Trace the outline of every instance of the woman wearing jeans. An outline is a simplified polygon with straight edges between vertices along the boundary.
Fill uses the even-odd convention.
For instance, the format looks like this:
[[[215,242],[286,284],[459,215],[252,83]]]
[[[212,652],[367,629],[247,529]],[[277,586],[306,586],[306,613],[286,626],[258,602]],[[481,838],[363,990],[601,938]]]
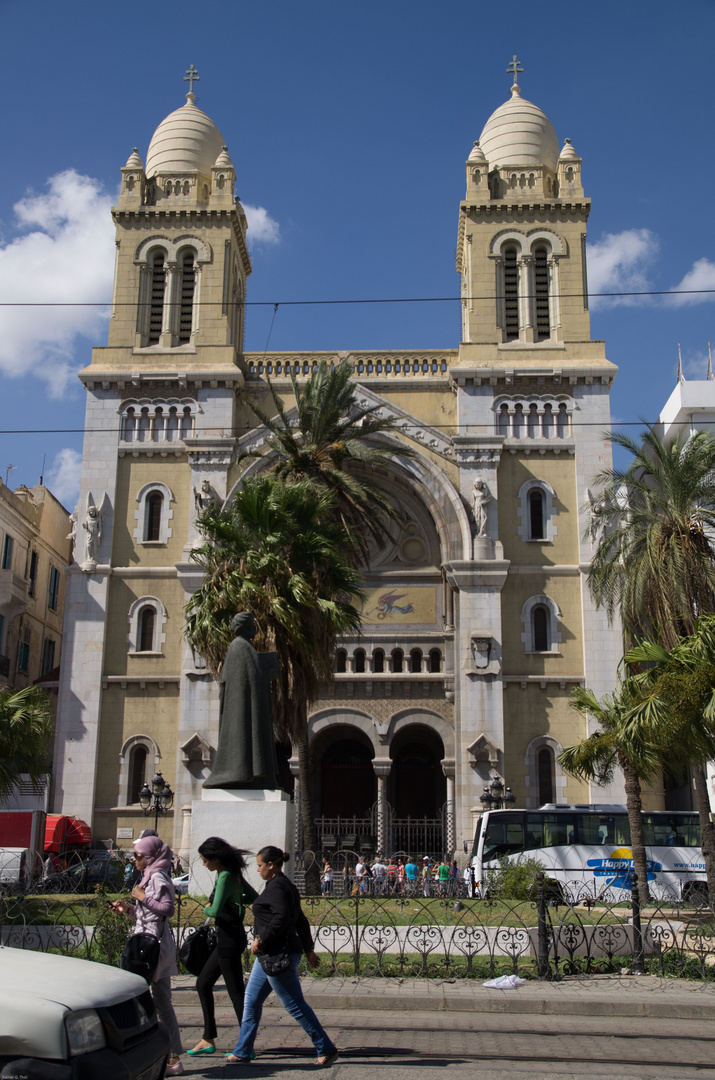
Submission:
[[[250,1063],[264,1002],[273,990],[286,1010],[302,1026],[313,1042],[317,1055],[313,1065],[324,1068],[336,1062],[338,1052],[303,996],[298,970],[301,955],[304,950],[311,967],[319,966],[307,919],[301,909],[299,892],[281,870],[289,855],[272,846],[266,846],[257,853],[257,871],[267,886],[253,903],[254,935],[251,951],[256,957],[245,992],[243,1014],[239,1038],[233,1053],[225,1055],[228,1061]],[[268,975],[261,965],[261,956],[274,957],[287,953],[290,957],[290,965],[278,974]]]

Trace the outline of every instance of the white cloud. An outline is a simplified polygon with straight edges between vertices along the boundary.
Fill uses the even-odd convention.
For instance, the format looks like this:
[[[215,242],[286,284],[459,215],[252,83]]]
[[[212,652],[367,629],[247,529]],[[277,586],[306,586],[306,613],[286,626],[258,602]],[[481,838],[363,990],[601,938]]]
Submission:
[[[41,301],[51,304],[100,303],[111,299],[114,261],[114,229],[110,214],[111,198],[97,181],[69,169],[48,179],[46,193],[30,193],[15,205],[16,224],[23,234],[0,247],[0,296],[5,303],[35,303]],[[53,395],[62,395],[77,366],[73,356],[79,335],[92,341],[101,340],[108,315],[107,308],[63,306],[31,307],[0,307],[0,371],[11,378],[33,374],[46,381]]]
[[[688,290],[694,290],[686,295],[680,296],[671,296],[667,298],[669,304],[678,307],[715,300],[715,292],[698,292],[698,290],[715,290],[715,264],[704,257],[695,262],[692,268],[674,288],[676,292],[684,292]]]
[[[59,451],[56,455],[45,478],[45,484],[60,502],[71,510],[77,502],[79,492],[82,457],[75,449],[66,448]]]
[[[265,208],[245,204],[244,209],[247,218],[249,246],[252,243],[277,244],[280,239],[280,231],[278,222],[270,217]]]
[[[642,296],[600,297],[593,294],[615,292],[643,292],[651,288],[647,273],[658,252],[659,244],[657,236],[647,229],[632,229],[616,234],[606,234],[603,239],[588,245],[588,280],[592,307],[616,304],[637,304],[647,302],[647,298]]]

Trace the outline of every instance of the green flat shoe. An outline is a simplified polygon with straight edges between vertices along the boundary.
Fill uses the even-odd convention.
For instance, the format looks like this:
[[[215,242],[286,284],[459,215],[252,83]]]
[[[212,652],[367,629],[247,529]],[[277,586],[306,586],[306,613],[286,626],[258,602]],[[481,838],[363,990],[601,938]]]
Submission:
[[[215,1053],[216,1049],[215,1044],[214,1046],[205,1048],[196,1049],[188,1050],[186,1053],[190,1056],[210,1055]]]

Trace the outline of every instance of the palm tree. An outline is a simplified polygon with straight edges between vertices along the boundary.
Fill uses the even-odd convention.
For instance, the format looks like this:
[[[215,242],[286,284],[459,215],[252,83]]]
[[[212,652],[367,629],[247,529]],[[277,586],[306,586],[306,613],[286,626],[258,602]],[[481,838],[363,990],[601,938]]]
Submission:
[[[636,678],[646,692],[629,719],[634,726],[646,726],[659,731],[666,759],[672,763],[690,765],[693,773],[701,831],[701,842],[711,903],[715,897],[715,827],[711,819],[709,793],[703,762],[715,757],[715,616],[707,616],[698,621],[694,634],[678,643],[671,651],[658,644],[647,640],[626,654],[626,662],[651,665]]]
[[[49,698],[45,691],[35,685],[19,690],[3,689],[0,693],[0,802],[5,802],[11,795],[23,775],[28,775],[34,786],[39,788],[49,772],[51,765],[51,742],[54,730],[54,723]]]
[[[708,432],[684,433],[667,445],[652,431],[647,431],[639,444],[622,434],[612,434],[609,440],[633,454],[628,469],[603,472],[594,482],[603,489],[599,501],[592,506],[589,533],[598,544],[589,569],[588,583],[597,605],[606,607],[610,617],[620,610],[627,648],[646,636],[672,650],[683,637],[694,633],[698,616],[715,611],[715,548],[711,539],[715,534],[715,437]],[[691,764],[706,847],[709,800],[703,759],[693,759]]]
[[[365,479],[365,473],[383,469],[395,455],[395,448],[375,440],[398,428],[393,416],[379,416],[380,405],[365,407],[359,404],[351,366],[345,359],[333,367],[322,359],[302,389],[291,371],[291,378],[296,411],[294,422],[269,379],[268,384],[276,415],[271,417],[249,400],[249,407],[270,433],[265,440],[268,451],[278,458],[272,467],[273,475],[284,480],[305,480],[315,487],[333,492],[335,513],[349,533],[357,555],[367,562],[370,538],[381,547],[387,533],[385,521],[399,521],[399,513],[377,486]],[[403,444],[398,455],[404,458],[413,457],[415,452]],[[246,457],[264,457],[262,450],[250,452]]]
[[[565,750],[557,757],[563,769],[573,776],[600,784],[609,784],[617,766],[624,774],[627,806],[635,871],[638,878],[638,891],[642,905],[648,901],[647,866],[642,816],[641,781],[649,782],[662,768],[663,758],[660,748],[645,725],[627,724],[627,717],[642,695],[634,680],[626,679],[615,693],[605,696],[599,701],[590,689],[575,687],[572,693],[569,704],[586,719],[591,718],[597,722],[599,728],[580,743]]]
[[[217,677],[231,640],[230,619],[239,610],[252,610],[257,625],[256,648],[277,651],[282,666],[274,718],[277,737],[289,738],[298,755],[301,790],[301,817],[305,847],[315,850],[311,765],[308,747],[307,708],[321,687],[332,679],[336,635],[358,631],[361,616],[350,600],[361,595],[360,575],[351,558],[344,527],[335,518],[332,493],[317,490],[306,481],[286,484],[270,475],[247,480],[227,510],[210,509],[198,521],[208,542],[191,555],[205,569],[205,580],[186,606],[185,634],[189,642],[206,658],[210,671]],[[313,877],[305,879],[310,890],[320,891],[317,865]]]
[[[588,571],[588,584],[598,606],[604,606],[611,618],[619,611],[628,646],[647,633],[671,649],[682,636],[693,633],[698,615],[715,611],[715,463],[715,436],[705,432],[680,436],[666,445],[650,430],[639,444],[624,434],[610,434],[610,441],[632,453],[632,461],[626,470],[609,470],[594,479],[602,494],[591,508],[589,533],[598,543]]]

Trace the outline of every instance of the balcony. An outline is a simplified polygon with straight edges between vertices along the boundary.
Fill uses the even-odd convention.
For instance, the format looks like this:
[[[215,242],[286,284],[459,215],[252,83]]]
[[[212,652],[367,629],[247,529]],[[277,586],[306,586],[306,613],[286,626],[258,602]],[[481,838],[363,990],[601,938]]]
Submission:
[[[0,613],[10,620],[27,609],[28,603],[27,582],[10,569],[0,570]]]

